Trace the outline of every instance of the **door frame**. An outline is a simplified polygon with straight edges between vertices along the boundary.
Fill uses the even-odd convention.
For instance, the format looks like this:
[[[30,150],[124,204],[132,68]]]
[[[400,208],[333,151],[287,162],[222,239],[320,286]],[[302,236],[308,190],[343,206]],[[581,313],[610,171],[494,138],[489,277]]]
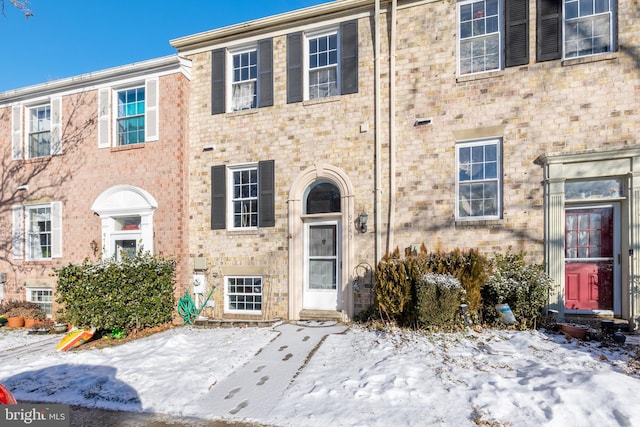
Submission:
[[[564,208],[564,218],[566,222],[566,212],[571,210],[586,209],[613,208],[613,231],[612,235],[613,243],[613,265],[614,269],[613,276],[613,316],[620,316],[622,313],[622,301],[621,296],[622,292],[621,285],[621,256],[622,250],[621,243],[621,203],[618,201],[610,201],[612,202],[566,204]],[[573,310],[565,308],[565,313],[570,314],[605,314],[610,312],[610,310]],[[563,257],[563,275],[566,275],[565,266],[566,268],[566,257]],[[566,235],[566,228],[563,239],[565,243]],[[566,295],[566,283],[564,289],[564,295]]]
[[[318,163],[300,172],[293,181],[289,193],[288,202],[288,222],[289,244],[288,275],[288,320],[299,320],[303,305],[304,255],[304,221],[319,216],[326,219],[333,218],[339,219],[340,225],[340,239],[341,267],[339,280],[337,286],[342,306],[338,310],[342,321],[348,321],[352,319],[354,314],[354,296],[348,273],[353,269],[354,245],[355,198],[353,185],[345,172],[339,168],[329,164]],[[340,192],[341,202],[341,211],[333,214],[309,215],[304,214],[303,204],[305,200],[305,192],[310,185],[319,180],[327,180],[336,185]]]
[[[318,217],[308,218],[304,220],[304,259],[303,264],[304,268],[303,291],[303,309],[318,310],[331,310],[340,311],[342,306],[340,288],[339,284],[341,275],[341,236],[340,234],[341,226],[339,218],[328,218],[324,217]],[[336,266],[335,275],[336,287],[335,291],[311,291],[309,287],[309,258],[310,228],[317,225],[335,225],[335,250]],[[308,300],[313,292],[317,292],[320,298],[334,299],[332,303],[328,303],[327,306],[320,304],[314,307]],[[336,296],[323,296],[320,294],[328,294],[330,293]]]

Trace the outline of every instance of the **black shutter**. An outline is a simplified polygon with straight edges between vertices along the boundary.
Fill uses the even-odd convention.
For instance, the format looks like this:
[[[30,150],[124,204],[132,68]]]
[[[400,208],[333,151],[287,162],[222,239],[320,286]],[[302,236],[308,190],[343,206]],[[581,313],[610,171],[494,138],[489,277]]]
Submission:
[[[536,57],[538,62],[557,59],[561,58],[562,54],[562,0],[537,0],[537,52]]]
[[[341,94],[358,93],[358,24],[356,20],[352,21],[344,22],[340,25],[341,53],[340,63],[341,77]]]
[[[287,35],[287,103],[301,102],[303,99],[303,56],[302,33],[295,33]]]
[[[265,107],[273,105],[273,64],[272,39],[265,39],[258,42],[258,80],[257,84],[258,102],[258,107]]]
[[[529,13],[528,0],[506,0],[505,5],[505,25],[506,33],[505,40],[506,44],[505,53],[506,58],[505,63],[506,67],[524,65],[529,63],[529,20],[528,22]]]
[[[217,49],[212,52],[212,114],[217,114],[224,113],[226,108],[225,105],[225,64],[226,54],[225,49]]]
[[[226,229],[226,168],[223,164],[219,166],[213,166],[211,169],[211,229]]]
[[[259,184],[259,199],[258,203],[259,213],[259,227],[275,227],[275,210],[274,195],[275,191],[274,184],[274,163],[273,159],[268,161],[260,161],[258,166]]]

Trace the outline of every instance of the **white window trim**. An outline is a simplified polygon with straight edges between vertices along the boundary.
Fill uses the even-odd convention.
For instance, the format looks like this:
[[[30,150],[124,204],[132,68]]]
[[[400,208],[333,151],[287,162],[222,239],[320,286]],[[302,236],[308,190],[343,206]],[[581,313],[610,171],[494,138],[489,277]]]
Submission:
[[[593,18],[599,15],[609,15],[609,19],[610,29],[609,33],[610,43],[610,49],[606,52],[600,52],[587,55],[579,55],[568,57],[566,55],[566,36],[565,25],[567,21],[566,15],[565,0],[562,0],[562,21],[561,25],[562,37],[562,60],[570,60],[601,55],[613,52],[617,50],[617,41],[615,36],[617,32],[617,2],[615,1],[609,0],[609,5],[610,9],[608,12],[589,15],[589,17]],[[575,20],[581,18],[571,18]]]
[[[38,305],[45,304],[49,306],[49,310],[43,309],[46,313],[48,310],[47,317],[52,317],[53,311],[53,300],[54,296],[53,293],[53,289],[46,287],[26,287],[26,301],[37,303]],[[31,294],[32,291],[43,291],[51,293],[51,302],[34,301]]]
[[[41,158],[45,158],[50,156],[53,152],[53,144],[52,140],[53,134],[52,129],[53,127],[52,106],[50,102],[44,102],[39,104],[29,105],[25,106],[25,126],[24,139],[22,142],[24,148],[23,152],[26,159]],[[35,109],[49,106],[49,112],[50,116],[49,121],[49,134],[50,142],[49,155],[45,156],[40,156],[32,157],[30,151],[30,137],[32,133],[31,130],[33,121],[31,111]]]
[[[146,86],[144,82],[141,83],[129,85],[121,87],[113,88],[111,98],[113,106],[112,111],[112,133],[113,137],[112,146],[117,147],[123,147],[141,144],[146,142],[146,134],[145,137],[145,141],[134,144],[126,144],[120,145],[118,139],[119,139],[118,128],[118,120],[121,118],[118,114],[118,93],[130,90],[139,89],[141,88],[145,90],[145,111],[144,115],[145,135],[146,133],[147,119],[146,115],[147,109],[147,99]]]
[[[494,69],[477,72],[461,74],[460,60],[461,50],[460,23],[461,19],[460,14],[461,5],[471,4],[479,0],[464,0],[457,2],[456,8],[456,44],[457,48],[456,63],[456,69],[457,77],[470,76],[499,71],[504,69],[505,58],[504,51],[504,6],[503,4],[505,0],[498,0],[498,35],[499,45],[498,49],[499,57],[499,63],[498,68]]]
[[[12,207],[13,224],[12,251],[12,257],[15,259],[25,259],[29,261],[49,261],[55,258],[61,258],[63,245],[62,236],[62,202],[53,202],[49,203],[28,205],[16,205]],[[28,222],[28,214],[31,209],[41,208],[42,207],[49,207],[51,210],[51,256],[47,258],[34,258],[30,256]]]
[[[502,138],[489,138],[487,139],[457,141],[455,149],[455,220],[462,222],[474,221],[493,220],[498,220],[502,218],[503,192],[503,183],[504,179],[503,175],[502,142]],[[460,186],[459,173],[459,147],[485,146],[495,144],[497,148],[497,200],[496,215],[472,216],[467,216],[463,217],[459,215],[459,190]]]
[[[226,180],[227,204],[226,208],[227,228],[229,230],[241,231],[242,230],[257,230],[259,226],[251,227],[234,227],[234,210],[233,206],[234,202],[233,192],[234,182],[233,178],[234,172],[236,172],[255,169],[257,173],[257,180],[258,190],[256,197],[258,214],[259,216],[259,191],[260,187],[259,172],[259,167],[258,163],[250,163],[246,164],[242,164],[227,166],[226,171],[227,175]]]
[[[231,276],[224,276],[224,314],[236,314],[257,315],[261,315],[264,309],[265,300],[264,291],[264,280],[263,276],[257,275],[235,275]],[[261,281],[261,291],[262,300],[261,304],[262,310],[246,310],[230,309],[229,306],[228,279],[237,279],[239,278],[242,279],[254,279],[259,278]],[[253,295],[258,295],[256,294],[250,294]]]
[[[225,108],[225,112],[247,111],[259,108],[258,107],[242,110],[233,110],[232,106],[233,106],[232,98],[233,94],[233,57],[236,55],[256,51],[256,55],[258,55],[258,47],[257,43],[251,43],[253,44],[239,46],[232,48],[228,48],[226,52],[225,83],[225,89],[226,93],[225,100],[226,103]],[[258,68],[259,59],[257,56],[256,63],[257,70],[256,83],[256,87],[260,71]],[[258,88],[256,88],[256,96],[259,97]]]
[[[338,92],[340,92],[341,82],[341,67],[342,65],[340,60],[341,52],[341,36],[338,25],[331,27],[304,32],[303,43],[303,100],[309,100],[309,75],[310,71],[309,54],[309,40],[324,36],[327,36],[335,34],[337,35],[337,73],[336,77]]]

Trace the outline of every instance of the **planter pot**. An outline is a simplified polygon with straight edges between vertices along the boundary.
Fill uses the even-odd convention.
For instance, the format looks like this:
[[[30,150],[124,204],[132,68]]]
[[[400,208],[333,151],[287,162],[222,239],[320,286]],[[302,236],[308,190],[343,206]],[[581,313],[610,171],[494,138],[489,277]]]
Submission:
[[[0,326],[2,326],[7,323],[7,319],[4,317],[0,317]]]
[[[575,325],[563,324],[559,324],[560,329],[566,334],[574,338],[579,339],[583,339],[585,338],[589,328],[587,326]]]
[[[24,321],[24,327],[30,329],[31,329],[35,328],[36,324],[36,323],[40,322],[36,319],[30,318],[25,318]]]
[[[23,317],[10,317],[8,318],[7,319],[7,325],[11,328],[13,328],[24,327],[25,323],[25,318]]]
[[[56,333],[63,333],[67,331],[68,329],[68,325],[65,323],[61,323],[59,324],[54,324],[53,328]]]

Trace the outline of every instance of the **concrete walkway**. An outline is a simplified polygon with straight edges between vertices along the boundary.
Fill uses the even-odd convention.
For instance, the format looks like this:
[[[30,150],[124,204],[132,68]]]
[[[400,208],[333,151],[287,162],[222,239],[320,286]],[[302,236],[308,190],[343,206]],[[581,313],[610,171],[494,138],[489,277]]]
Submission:
[[[315,350],[329,334],[344,333],[349,327],[333,322],[319,322],[313,321],[294,324],[283,324],[273,328],[281,333],[257,354],[253,360],[214,386],[208,394],[193,402],[193,406],[185,408],[185,412],[195,416],[209,418],[216,417],[246,419],[256,419],[265,418],[281,398],[291,383],[312,356]]]

